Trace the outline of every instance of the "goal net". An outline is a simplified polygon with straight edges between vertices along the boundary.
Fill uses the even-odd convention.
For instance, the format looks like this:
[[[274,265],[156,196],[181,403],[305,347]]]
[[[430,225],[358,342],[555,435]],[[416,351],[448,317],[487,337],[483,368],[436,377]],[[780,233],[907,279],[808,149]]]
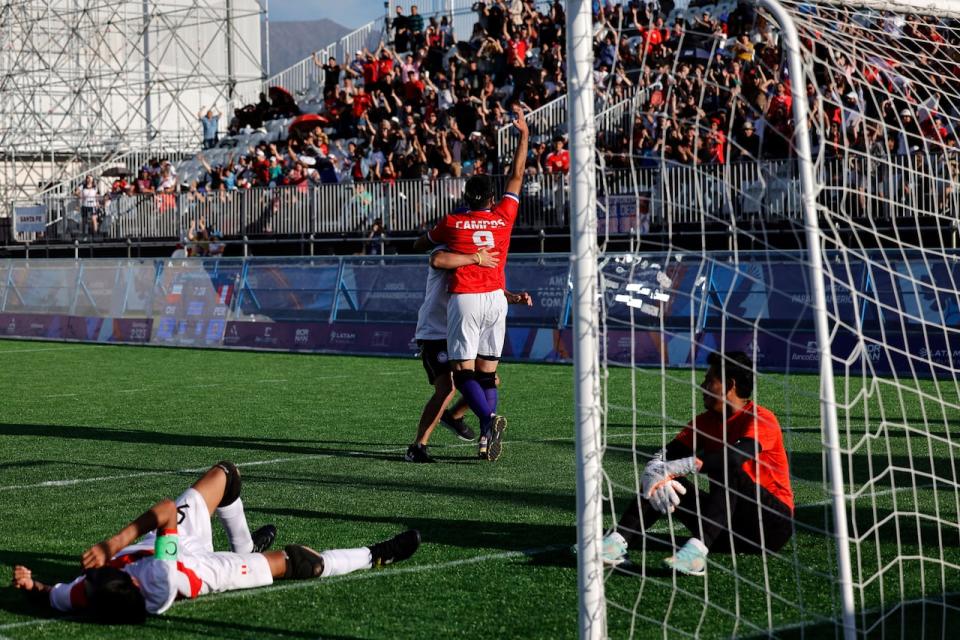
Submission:
[[[629,3],[594,14],[595,82],[639,85],[629,108],[597,113],[597,228],[601,249],[599,326],[603,533],[620,532],[629,541],[628,562],[603,569],[604,630],[611,637],[955,637],[960,617],[960,258],[957,245],[960,107],[960,3],[834,3],[781,0],[782,13],[751,3],[668,5]],[[710,354],[719,352],[718,377],[731,380],[738,352],[746,355],[753,381],[750,405],[721,400],[716,438],[707,433],[711,418],[702,416],[690,445],[714,470],[685,476],[699,494],[663,516],[641,494],[647,464],[717,397],[703,390]],[[775,431],[757,406],[767,408],[778,418],[792,499],[792,534],[784,541],[774,522],[789,499],[777,465]],[[691,537],[709,541],[705,576],[685,575],[666,564]],[[795,25],[801,55],[792,66],[784,15]],[[803,129],[808,128],[810,164],[804,163]],[[761,440],[745,455],[738,441]],[[744,434],[742,410],[755,431]],[[740,471],[756,480],[745,487]]]

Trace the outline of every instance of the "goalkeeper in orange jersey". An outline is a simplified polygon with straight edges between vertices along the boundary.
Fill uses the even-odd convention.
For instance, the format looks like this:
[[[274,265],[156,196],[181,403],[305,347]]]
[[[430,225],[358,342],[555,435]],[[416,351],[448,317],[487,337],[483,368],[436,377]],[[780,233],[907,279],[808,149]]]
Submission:
[[[627,549],[662,516],[669,513],[689,530],[692,536],[666,563],[675,570],[689,575],[704,575],[708,553],[713,551],[759,552],[780,550],[792,536],[794,503],[790,481],[788,461],[778,420],[771,411],[753,402],[753,363],[744,352],[711,353],[708,359],[709,367],[702,385],[705,411],[697,416],[660,452],[647,463],[641,479],[641,493],[633,500],[614,531],[603,539],[602,557],[607,565],[617,565],[626,561]],[[709,489],[703,493],[686,477],[698,473],[707,476]]]

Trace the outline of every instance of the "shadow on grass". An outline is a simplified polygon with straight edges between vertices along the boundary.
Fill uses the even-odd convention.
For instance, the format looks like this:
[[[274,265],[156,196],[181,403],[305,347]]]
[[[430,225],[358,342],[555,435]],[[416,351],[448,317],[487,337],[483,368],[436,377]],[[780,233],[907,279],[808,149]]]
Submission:
[[[511,490],[499,485],[489,491],[481,490],[480,483],[469,487],[462,484],[442,484],[434,480],[419,482],[411,482],[394,479],[386,480],[381,477],[362,477],[350,475],[324,473],[312,476],[294,476],[258,475],[253,469],[244,472],[244,481],[251,483],[282,483],[296,485],[314,485],[340,488],[345,487],[374,491],[385,497],[389,493],[412,494],[419,500],[426,500],[431,496],[462,499],[466,498],[510,503],[528,508],[551,508],[571,512],[575,510],[575,496],[571,493],[555,493]],[[430,470],[443,465],[426,465]],[[487,464],[479,466],[492,469],[491,465]],[[402,464],[412,467],[411,462]]]
[[[412,528],[420,530],[424,544],[434,544],[473,549],[481,548],[498,549],[509,551],[523,551],[534,548],[574,542],[576,538],[576,529],[574,525],[570,526],[473,520],[375,515],[344,514],[303,509],[283,508],[265,508],[247,507],[245,512],[274,516],[296,518],[315,521],[336,520],[352,523],[394,524],[399,528]],[[357,542],[373,543],[373,540]]]
[[[162,629],[176,633],[188,633],[200,635],[209,634],[213,637],[221,637],[233,631],[233,637],[278,638],[308,638],[312,640],[319,638],[323,640],[355,640],[356,636],[331,635],[317,632],[295,631],[286,629],[241,623],[220,618],[209,620],[168,614],[162,614],[160,619],[163,623]]]
[[[0,436],[23,436],[41,438],[69,439],[134,444],[152,444],[171,446],[203,447],[213,449],[231,449],[303,455],[328,455],[332,457],[364,458],[391,461],[402,460],[402,453],[399,448],[409,443],[365,443],[322,440],[324,445],[337,445],[371,447],[397,446],[398,452],[380,453],[369,451],[355,451],[326,446],[319,446],[313,441],[263,438],[252,438],[223,435],[201,435],[193,433],[183,433],[127,429],[112,429],[99,427],[26,424],[0,424]]]

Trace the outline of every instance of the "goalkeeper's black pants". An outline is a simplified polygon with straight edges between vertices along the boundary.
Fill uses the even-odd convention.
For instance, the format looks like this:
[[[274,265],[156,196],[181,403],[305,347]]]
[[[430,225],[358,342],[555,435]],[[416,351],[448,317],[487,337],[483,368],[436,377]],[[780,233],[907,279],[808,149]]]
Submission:
[[[700,472],[707,475],[709,482],[709,492],[702,492],[687,479],[677,479],[687,491],[672,515],[712,551],[758,553],[763,549],[767,551],[779,551],[793,535],[793,521],[791,509],[766,489],[754,482],[738,463],[723,460],[721,453],[700,457],[705,462]],[[664,515],[655,510],[645,498],[637,496],[619,522],[617,529],[631,546]]]

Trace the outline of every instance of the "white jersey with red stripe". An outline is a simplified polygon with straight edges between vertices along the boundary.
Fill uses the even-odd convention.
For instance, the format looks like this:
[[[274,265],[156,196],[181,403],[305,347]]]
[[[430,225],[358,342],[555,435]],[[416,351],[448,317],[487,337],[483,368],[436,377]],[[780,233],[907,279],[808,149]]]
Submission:
[[[108,564],[129,574],[136,579],[146,602],[146,610],[152,614],[160,614],[167,610],[176,599],[193,598],[208,593],[265,586],[273,583],[269,563],[263,554],[253,553],[215,552],[213,548],[210,515],[203,497],[191,487],[177,499],[179,549],[177,561],[160,560],[153,557],[156,535],[152,532],[116,554]],[[50,594],[50,605],[61,611],[70,611],[83,608],[87,605],[84,577],[80,576],[70,583],[61,583],[54,586]]]

